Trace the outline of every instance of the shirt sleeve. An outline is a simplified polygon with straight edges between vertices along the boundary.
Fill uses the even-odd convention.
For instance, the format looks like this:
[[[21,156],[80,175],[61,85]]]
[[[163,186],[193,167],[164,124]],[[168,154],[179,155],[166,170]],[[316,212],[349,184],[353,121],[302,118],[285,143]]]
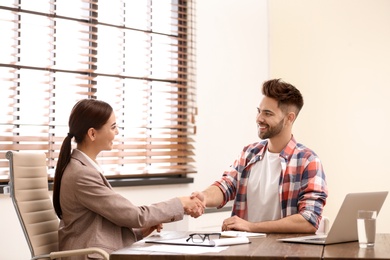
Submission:
[[[318,228],[321,220],[323,209],[326,203],[326,199],[328,194],[325,176],[322,165],[319,159],[315,157],[315,159],[309,162],[305,169],[303,173],[301,184],[301,190],[299,194],[298,205],[298,210],[301,215],[315,227]]]
[[[216,186],[222,191],[223,195],[223,199],[222,203],[216,208],[221,208],[227,204],[230,200],[234,200],[237,190],[237,180],[238,172],[233,169],[233,170],[224,172],[222,178],[219,180],[214,182],[213,185]]]
[[[175,198],[166,201],[160,202],[147,206],[136,206],[127,199],[117,193],[105,184],[103,177],[96,171],[88,167],[84,167],[84,169],[75,174],[76,178],[74,178],[73,189],[79,203],[88,209],[100,215],[119,226],[131,228],[135,228],[146,227],[179,220],[183,219],[184,214],[184,210],[179,199]]]
[[[248,165],[256,161],[252,161],[261,148],[265,146],[261,143],[254,143],[244,147],[240,153],[237,158],[229,168],[229,169],[223,172],[222,178],[218,181],[214,182],[213,186],[214,185],[220,188],[223,194],[224,198],[223,202],[217,207],[219,208],[223,207],[228,202],[231,200],[236,200],[234,204],[241,205],[238,207],[242,209],[246,208],[246,186],[247,180],[250,169]],[[245,212],[245,210],[242,211]]]

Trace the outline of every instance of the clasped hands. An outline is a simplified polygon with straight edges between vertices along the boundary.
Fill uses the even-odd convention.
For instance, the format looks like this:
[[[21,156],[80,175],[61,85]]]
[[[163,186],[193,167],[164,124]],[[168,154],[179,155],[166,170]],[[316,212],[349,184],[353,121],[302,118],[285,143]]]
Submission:
[[[189,215],[192,217],[196,218],[200,216],[204,213],[206,206],[205,200],[203,194],[198,192],[195,192],[191,194],[191,196],[186,197],[182,197],[180,198],[184,208],[185,214]]]
[[[204,209],[206,208],[206,201],[205,194],[201,192],[193,192],[190,197],[185,197],[190,199],[189,203],[185,209],[185,213],[191,216],[192,217],[196,218],[200,216],[204,213]],[[221,229],[222,231],[235,230],[250,231],[251,229],[250,225],[251,223],[243,219],[236,216],[232,216],[224,220]]]

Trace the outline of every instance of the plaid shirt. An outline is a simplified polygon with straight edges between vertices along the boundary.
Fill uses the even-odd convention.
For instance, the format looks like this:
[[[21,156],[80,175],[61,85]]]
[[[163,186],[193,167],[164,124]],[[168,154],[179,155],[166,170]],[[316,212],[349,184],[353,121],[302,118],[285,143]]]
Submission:
[[[300,144],[292,137],[288,144],[281,152],[279,156],[281,162],[282,170],[279,183],[279,191],[281,207],[281,216],[284,217],[298,213],[300,214],[315,227],[318,228],[320,222],[323,209],[328,194],[325,176],[321,162],[317,155],[311,150]],[[224,172],[221,180],[217,181],[213,184],[219,187],[224,195],[224,200],[218,208],[223,207],[229,200],[234,200],[232,215],[236,215],[241,218],[247,219],[247,186],[252,166],[257,162],[263,159],[267,148],[268,140],[263,141],[246,146],[241,153],[238,159],[234,161],[231,170]]]

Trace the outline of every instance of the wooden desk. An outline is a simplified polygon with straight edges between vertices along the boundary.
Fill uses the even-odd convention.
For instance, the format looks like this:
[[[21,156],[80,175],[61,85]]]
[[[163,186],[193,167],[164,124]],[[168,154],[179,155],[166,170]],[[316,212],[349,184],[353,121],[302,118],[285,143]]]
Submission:
[[[272,259],[284,259],[288,258],[301,259],[321,259],[322,257],[324,247],[321,245],[311,245],[287,243],[277,241],[278,238],[287,237],[289,235],[275,234],[270,234],[263,238],[250,238],[251,244],[235,245],[230,246],[226,249],[218,253],[205,253],[196,255],[192,254],[167,253],[148,251],[137,251],[136,249],[141,247],[144,248],[149,247],[154,244],[149,244],[142,241],[137,242],[131,246],[124,248],[112,253],[110,257],[111,260],[173,260],[178,259],[182,260],[217,259]],[[172,239],[188,237],[188,234],[195,232],[172,232],[166,231],[161,233],[162,239]]]
[[[323,259],[390,259],[390,234],[376,234],[376,242],[374,248],[368,249],[363,249],[359,248],[358,242],[343,243],[339,244],[329,245],[325,246],[323,255]]]

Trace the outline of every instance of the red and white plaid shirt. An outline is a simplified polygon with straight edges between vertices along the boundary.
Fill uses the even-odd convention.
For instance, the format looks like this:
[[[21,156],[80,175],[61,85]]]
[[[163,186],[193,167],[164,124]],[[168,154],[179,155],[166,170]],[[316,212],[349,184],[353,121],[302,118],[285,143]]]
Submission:
[[[315,227],[318,228],[321,219],[321,215],[328,195],[326,180],[321,162],[317,155],[311,150],[301,144],[297,143],[294,137],[293,137],[279,155],[282,168],[279,184],[279,191],[281,207],[281,216],[284,217],[298,213],[300,214]],[[222,191],[224,195],[224,201],[218,208],[223,207],[229,200],[234,200],[232,214],[247,220],[248,213],[247,208],[247,188],[249,176],[253,165],[257,162],[263,159],[268,145],[268,139],[263,141],[246,146],[234,162],[229,171],[225,171],[221,179],[213,184],[219,187]]]

